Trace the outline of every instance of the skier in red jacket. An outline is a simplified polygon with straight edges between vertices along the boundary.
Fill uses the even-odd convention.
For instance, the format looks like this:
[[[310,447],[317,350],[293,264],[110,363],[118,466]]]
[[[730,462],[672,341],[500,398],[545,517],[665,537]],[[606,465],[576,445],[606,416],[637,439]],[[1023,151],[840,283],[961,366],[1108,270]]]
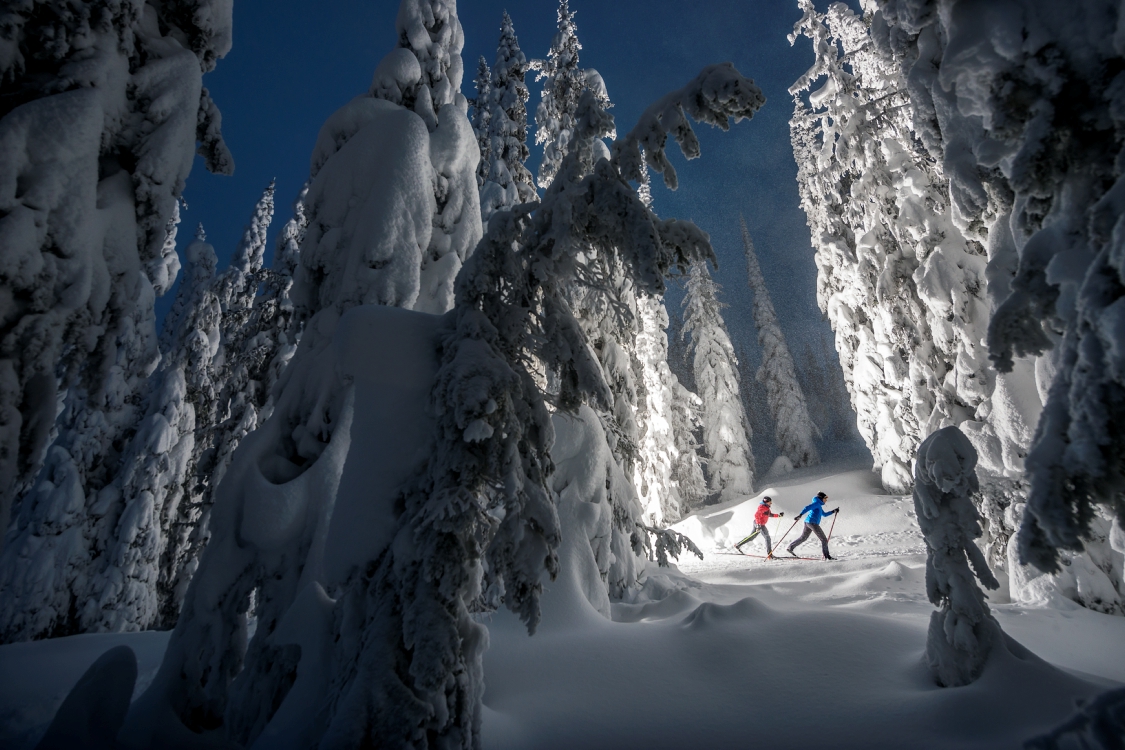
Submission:
[[[776,514],[771,512],[772,498],[765,496],[756,511],[754,519],[754,526],[751,534],[734,546],[740,552],[743,545],[753,540],[760,534],[764,537],[767,557],[772,557],[772,542],[767,529],[767,524],[770,518],[784,516],[784,512]]]

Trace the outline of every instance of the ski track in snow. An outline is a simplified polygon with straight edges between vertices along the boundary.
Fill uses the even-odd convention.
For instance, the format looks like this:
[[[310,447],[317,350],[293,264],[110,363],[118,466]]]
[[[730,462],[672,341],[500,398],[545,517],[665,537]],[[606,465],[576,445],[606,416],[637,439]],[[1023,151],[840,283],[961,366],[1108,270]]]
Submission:
[[[645,591],[633,602],[614,603],[612,623],[549,583],[544,598],[544,615],[568,607],[565,625],[546,617],[533,638],[505,611],[488,618],[491,646],[486,655],[483,745],[486,750],[715,747],[752,741],[779,748],[1018,748],[1025,739],[1059,723],[1072,711],[1073,701],[1125,681],[1125,620],[1084,609],[1031,608],[1010,604],[993,592],[989,603],[1005,631],[1043,660],[997,653],[978,682],[965,688],[937,689],[922,661],[931,606],[925,595],[925,546],[913,517],[912,498],[878,495],[873,474],[862,470],[831,475],[824,469],[771,485],[749,499],[707,508],[676,525],[704,550],[704,559],[682,557],[677,570],[651,567]],[[123,642],[135,647],[140,660],[139,694],[155,670],[168,634],[146,633],[83,636],[0,647],[0,747],[31,748],[81,672],[108,648]],[[786,514],[774,536],[775,543],[820,488],[829,493],[828,506],[842,508],[829,546],[839,561],[769,560],[730,554],[730,544],[748,533],[759,497],[768,493]],[[797,551],[810,556],[819,552],[814,536]],[[796,527],[781,544],[796,538]]]

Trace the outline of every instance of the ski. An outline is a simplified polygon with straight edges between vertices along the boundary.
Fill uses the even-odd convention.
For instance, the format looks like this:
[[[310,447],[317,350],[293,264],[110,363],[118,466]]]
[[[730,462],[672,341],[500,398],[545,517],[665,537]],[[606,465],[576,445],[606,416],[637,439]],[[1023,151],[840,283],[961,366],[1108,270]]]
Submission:
[[[825,560],[822,558],[814,558],[794,556],[774,556],[759,555],[747,553],[719,551],[716,554],[745,557],[749,557],[761,559],[784,560],[821,561],[819,562],[837,562],[840,558],[834,558],[831,560]]]

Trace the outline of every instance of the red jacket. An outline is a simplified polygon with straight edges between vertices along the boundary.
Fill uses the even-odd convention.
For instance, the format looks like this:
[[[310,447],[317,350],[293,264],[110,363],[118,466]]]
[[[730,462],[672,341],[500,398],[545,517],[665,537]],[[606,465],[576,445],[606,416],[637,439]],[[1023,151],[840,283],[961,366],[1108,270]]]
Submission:
[[[770,510],[770,506],[765,503],[761,503],[757,509],[754,519],[755,523],[762,526],[766,525],[770,517],[778,517],[779,514],[773,514]]]

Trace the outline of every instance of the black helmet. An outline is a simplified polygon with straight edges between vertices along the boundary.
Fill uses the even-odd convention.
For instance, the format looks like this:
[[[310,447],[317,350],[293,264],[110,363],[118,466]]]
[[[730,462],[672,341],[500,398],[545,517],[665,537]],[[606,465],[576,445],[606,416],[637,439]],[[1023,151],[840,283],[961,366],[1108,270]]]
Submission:
[[[772,498],[768,496],[764,496],[761,502],[764,503],[768,503],[772,502]]]
[[[817,497],[823,499],[827,498],[827,494],[822,491],[817,493]]]

